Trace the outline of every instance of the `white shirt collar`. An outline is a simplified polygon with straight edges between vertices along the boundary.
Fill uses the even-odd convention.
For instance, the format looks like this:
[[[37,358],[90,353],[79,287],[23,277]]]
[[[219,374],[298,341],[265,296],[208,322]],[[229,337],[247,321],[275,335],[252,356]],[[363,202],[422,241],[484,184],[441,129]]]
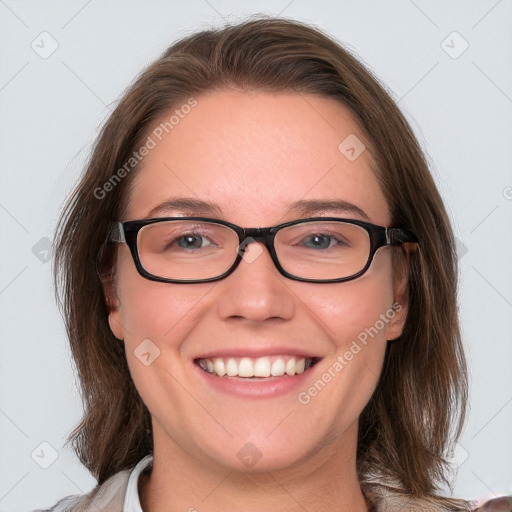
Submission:
[[[144,471],[145,468],[152,464],[153,460],[153,455],[147,455],[137,463],[137,464],[132,470],[129,476],[125,498],[123,512],[142,512],[138,490],[138,482],[140,474]]]

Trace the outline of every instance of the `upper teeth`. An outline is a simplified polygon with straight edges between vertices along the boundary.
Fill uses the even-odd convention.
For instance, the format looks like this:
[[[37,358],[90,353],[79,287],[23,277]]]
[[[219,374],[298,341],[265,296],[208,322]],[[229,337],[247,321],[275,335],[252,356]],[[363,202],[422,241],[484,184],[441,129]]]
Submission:
[[[240,377],[259,377],[282,376],[286,374],[290,376],[301,373],[313,363],[311,358],[288,356],[265,356],[260,358],[242,357],[230,357],[226,358],[200,359],[197,363],[206,371],[219,376]]]

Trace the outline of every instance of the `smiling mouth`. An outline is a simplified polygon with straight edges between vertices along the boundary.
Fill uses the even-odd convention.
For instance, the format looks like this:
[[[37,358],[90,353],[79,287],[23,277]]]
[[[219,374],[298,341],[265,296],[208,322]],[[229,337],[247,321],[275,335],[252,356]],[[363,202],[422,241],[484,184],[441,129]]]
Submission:
[[[286,355],[281,356],[245,357],[227,357],[201,358],[194,361],[201,369],[210,374],[221,377],[234,377],[246,379],[267,378],[272,377],[293,376],[303,373],[317,363],[321,359],[314,357],[301,357]]]

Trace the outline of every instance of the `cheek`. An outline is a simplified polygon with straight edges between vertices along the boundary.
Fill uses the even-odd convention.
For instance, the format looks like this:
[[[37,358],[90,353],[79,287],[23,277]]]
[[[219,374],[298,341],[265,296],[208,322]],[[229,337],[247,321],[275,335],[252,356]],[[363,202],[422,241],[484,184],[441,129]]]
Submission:
[[[354,340],[364,340],[365,336],[372,338],[385,338],[386,330],[389,323],[385,314],[392,312],[393,296],[391,261],[388,253],[381,254],[377,253],[369,270],[361,277],[352,281],[327,285],[314,285],[304,300],[311,312],[315,314],[322,323],[333,341],[338,347],[343,348]],[[386,318],[383,322],[382,315]]]
[[[125,340],[132,344],[146,338],[158,340],[181,339],[183,334],[193,322],[201,308],[201,301],[215,284],[209,283],[191,286],[157,282],[146,279],[140,276],[131,262],[124,262],[119,267],[117,292],[120,299],[120,313],[126,333]],[[180,337],[174,336],[178,333],[182,333]]]
[[[172,292],[169,285],[148,282],[149,284],[138,286],[132,290],[125,290],[121,307],[124,322],[130,332],[131,337],[137,335],[146,337],[163,338],[173,330],[187,316],[187,312],[193,308],[194,302],[192,298]]]
[[[210,283],[191,286],[155,282],[143,278],[128,266],[118,278],[118,292],[120,299],[120,312],[125,332],[124,340],[128,364],[136,386],[144,401],[151,411],[158,409],[160,403],[168,403],[177,410],[182,410],[183,404],[172,394],[168,393],[169,386],[173,386],[174,379],[184,382],[183,368],[179,363],[183,343],[205,313],[206,300],[203,300],[214,285]]]

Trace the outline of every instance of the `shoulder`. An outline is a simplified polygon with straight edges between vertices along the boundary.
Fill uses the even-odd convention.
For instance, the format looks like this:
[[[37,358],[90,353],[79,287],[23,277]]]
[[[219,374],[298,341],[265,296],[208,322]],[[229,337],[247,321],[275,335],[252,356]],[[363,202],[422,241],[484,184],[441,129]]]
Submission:
[[[495,498],[484,502],[478,505],[474,510],[474,512],[512,512],[512,495],[508,495]]]
[[[430,496],[418,497],[410,495],[400,491],[398,487],[393,488],[374,481],[371,484],[367,479],[362,486],[364,495],[372,505],[371,512],[413,512],[411,511],[434,512],[512,512],[512,495],[499,496],[489,500],[487,495],[485,498],[468,500],[442,496]]]
[[[87,494],[83,495],[76,495],[65,497],[48,509],[39,509],[32,512],[118,512],[123,510],[126,490],[130,473],[130,470],[123,470],[110,477],[102,484],[97,486]]]

